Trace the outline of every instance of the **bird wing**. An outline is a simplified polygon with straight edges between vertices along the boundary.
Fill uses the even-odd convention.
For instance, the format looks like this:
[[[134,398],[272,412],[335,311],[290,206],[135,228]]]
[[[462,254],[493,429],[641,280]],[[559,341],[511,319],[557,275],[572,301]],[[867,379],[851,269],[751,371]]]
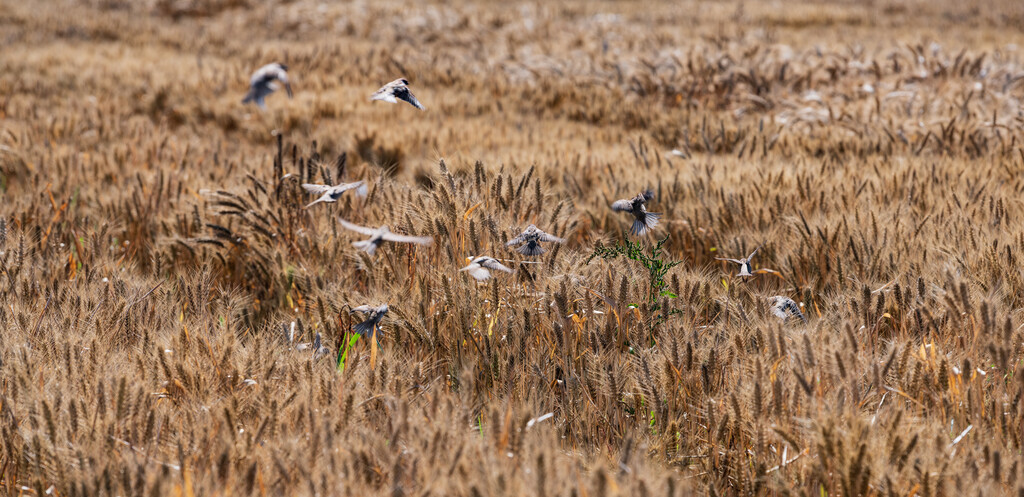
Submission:
[[[565,239],[554,236],[544,232],[538,230],[539,234],[539,240],[545,242],[549,242],[564,243]]]
[[[352,189],[359,188],[364,186],[364,181],[359,181],[351,183],[344,183],[337,185],[334,187],[338,193],[344,192]],[[365,192],[361,195],[365,195]]]
[[[505,266],[496,260],[489,258],[478,263],[478,264],[483,267],[493,270],[497,270],[506,272],[511,273],[513,270]]]
[[[303,189],[310,193],[321,195],[329,191],[332,187],[328,185],[312,184],[301,184]]]
[[[761,244],[752,252],[747,256],[746,260],[749,261],[750,261],[763,245],[764,244]]]
[[[730,258],[721,258],[717,257],[715,259],[717,260],[721,260],[730,262],[738,264],[744,264],[744,261]]]
[[[611,208],[616,211],[632,211],[632,199],[621,199],[614,202],[611,206]]]
[[[270,81],[253,81],[247,94],[243,100],[243,103],[247,103],[251,101],[259,103],[262,102],[265,97],[271,94],[274,90],[270,85]]]
[[[283,83],[287,94],[289,98],[293,98],[293,92],[290,83],[289,79],[285,70],[279,68],[276,72],[276,78]]]
[[[427,245],[431,244],[433,240],[432,237],[410,236],[397,234],[395,233],[389,232],[383,234],[382,239],[394,242],[411,243],[422,244]]]
[[[364,227],[347,221],[339,217],[338,220],[341,225],[345,228],[368,236],[372,236],[376,234],[377,230],[370,228]]]
[[[644,191],[641,195],[643,196],[644,201],[649,201],[653,199],[655,195],[653,191],[649,189]]]
[[[509,247],[523,243],[526,239],[526,233],[522,233],[505,244]]]
[[[252,75],[250,79],[250,86],[254,86],[268,79],[267,76],[271,72],[273,68],[273,64],[268,64],[257,69]]]
[[[306,205],[304,209],[308,209],[314,205],[323,202],[333,202],[334,200],[329,193],[321,196],[312,202]]]
[[[403,85],[395,88],[393,92],[395,98],[406,101],[418,109],[423,110],[424,106],[420,103],[408,88],[408,87]]]
[[[362,305],[357,307],[350,309],[350,313],[360,312],[361,313],[368,313],[373,312],[374,309],[369,305]]]

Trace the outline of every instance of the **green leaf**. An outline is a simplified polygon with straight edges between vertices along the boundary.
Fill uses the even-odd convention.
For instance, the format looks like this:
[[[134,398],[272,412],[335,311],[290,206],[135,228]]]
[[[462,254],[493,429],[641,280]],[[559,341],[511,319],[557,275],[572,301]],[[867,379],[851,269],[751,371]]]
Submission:
[[[344,371],[348,353],[352,346],[357,342],[360,337],[360,334],[352,334],[348,342],[340,352],[337,368],[338,373]]]
[[[660,296],[666,296],[670,298],[679,298],[676,294],[669,290],[664,290],[660,292]]]

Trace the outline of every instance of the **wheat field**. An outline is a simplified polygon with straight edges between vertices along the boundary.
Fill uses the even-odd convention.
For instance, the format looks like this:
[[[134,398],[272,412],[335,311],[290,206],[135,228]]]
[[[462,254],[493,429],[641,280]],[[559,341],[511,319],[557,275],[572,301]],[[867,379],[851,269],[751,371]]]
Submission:
[[[132,495],[649,496],[668,495],[1023,495],[1024,300],[1024,2],[995,1],[531,2],[166,0],[0,1],[0,495]],[[287,63],[295,97],[273,93],[265,111],[241,103],[253,70],[273,61]],[[433,238],[432,246],[386,243],[372,256],[352,246],[361,236],[339,226],[337,219]],[[630,217],[608,206],[649,188],[656,194],[647,208],[663,215],[652,236],[629,236]],[[566,241],[538,257],[523,256],[504,245],[530,223]],[[369,195],[315,205],[300,184],[365,180]],[[368,100],[378,86],[403,76],[426,110]],[[356,305],[388,303],[377,340],[353,334]],[[458,270],[477,254],[499,258],[514,271],[480,283]],[[767,298],[778,295],[796,300],[807,322],[773,316]],[[758,247],[749,279],[719,257],[744,257]],[[308,347],[320,335],[326,354]]]

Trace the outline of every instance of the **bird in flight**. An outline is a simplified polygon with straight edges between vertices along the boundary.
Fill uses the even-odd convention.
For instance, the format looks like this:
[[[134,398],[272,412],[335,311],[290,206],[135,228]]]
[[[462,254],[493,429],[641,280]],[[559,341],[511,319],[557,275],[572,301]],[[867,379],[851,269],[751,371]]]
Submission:
[[[280,88],[276,81],[280,81],[285,87],[288,97],[292,99],[292,91],[287,74],[287,66],[283,64],[275,62],[264,66],[255,71],[251,77],[250,82],[250,88],[242,103],[254,102],[261,109],[266,109],[264,98]]]
[[[469,265],[460,269],[459,271],[467,271],[470,276],[479,281],[486,281],[492,277],[491,270],[511,273],[513,270],[505,266],[493,258],[485,256],[481,256],[473,259]]]
[[[647,190],[630,199],[624,199],[618,200],[611,205],[612,209],[619,212],[630,212],[635,218],[631,228],[631,233],[638,236],[642,236],[646,234],[657,225],[661,214],[648,212],[646,208],[646,203],[655,197],[652,190]]]
[[[355,325],[354,330],[357,334],[364,335],[369,334],[375,338],[377,328],[379,323],[382,319],[389,309],[388,304],[382,304],[377,306],[365,305],[350,309],[350,313],[360,312],[367,316],[365,320]]]
[[[506,247],[512,247],[517,245],[521,245],[515,250],[524,255],[531,256],[542,255],[547,250],[540,246],[540,242],[549,242],[564,243],[565,240],[546,233],[535,226],[531,224],[519,235],[506,243]]]
[[[403,100],[423,111],[424,107],[411,92],[408,87],[409,82],[406,78],[401,78],[388,83],[372,94],[371,100],[379,100],[391,103],[398,103],[398,100]]]
[[[322,202],[334,202],[338,200],[344,192],[352,189],[356,189],[356,194],[361,197],[365,197],[368,191],[364,181],[359,181],[351,183],[342,183],[333,186],[317,184],[302,184],[301,186],[308,192],[321,196],[306,206],[307,209],[316,204]]]
[[[338,218],[339,223],[347,229],[369,236],[369,239],[361,241],[353,242],[353,246],[367,252],[368,254],[373,255],[378,247],[385,241],[405,243],[412,243],[424,245],[428,245],[432,243],[432,237],[409,236],[392,233],[389,228],[385,225],[378,228],[370,228],[357,225],[340,218]]]
[[[768,298],[771,312],[780,319],[786,320],[790,317],[794,316],[798,317],[801,321],[806,322],[806,318],[795,301],[785,296],[773,296]]]
[[[751,260],[761,247],[760,244],[757,248],[745,258],[741,259],[723,258],[716,257],[715,259],[735,263],[740,265],[740,273],[736,276],[745,277],[753,276],[750,270],[751,268]]]
[[[378,326],[380,322],[389,309],[387,304],[382,304],[377,306],[364,305],[351,309],[350,313],[360,312],[367,316],[365,320],[355,325],[354,330],[359,336],[368,335],[371,339],[370,345],[371,349],[370,365],[372,369],[375,369],[377,351],[379,347]]]

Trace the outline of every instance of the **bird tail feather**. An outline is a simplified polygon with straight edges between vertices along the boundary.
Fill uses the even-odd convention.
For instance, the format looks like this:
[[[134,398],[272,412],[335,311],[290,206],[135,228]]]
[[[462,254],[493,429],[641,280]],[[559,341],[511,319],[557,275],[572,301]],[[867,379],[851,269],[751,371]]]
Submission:
[[[631,230],[634,235],[641,236],[647,234],[647,232],[655,227],[659,222],[661,214],[647,212],[642,214],[642,217],[639,217],[634,220]]]
[[[374,321],[371,319],[359,323],[354,326],[354,330],[357,334],[364,335],[374,332]]]
[[[370,256],[374,255],[376,249],[376,245],[369,240],[359,241],[353,242],[353,246],[359,249],[366,251]]]
[[[528,243],[523,245],[516,249],[520,253],[524,255],[531,256],[536,256],[544,254],[547,251],[537,243]]]

